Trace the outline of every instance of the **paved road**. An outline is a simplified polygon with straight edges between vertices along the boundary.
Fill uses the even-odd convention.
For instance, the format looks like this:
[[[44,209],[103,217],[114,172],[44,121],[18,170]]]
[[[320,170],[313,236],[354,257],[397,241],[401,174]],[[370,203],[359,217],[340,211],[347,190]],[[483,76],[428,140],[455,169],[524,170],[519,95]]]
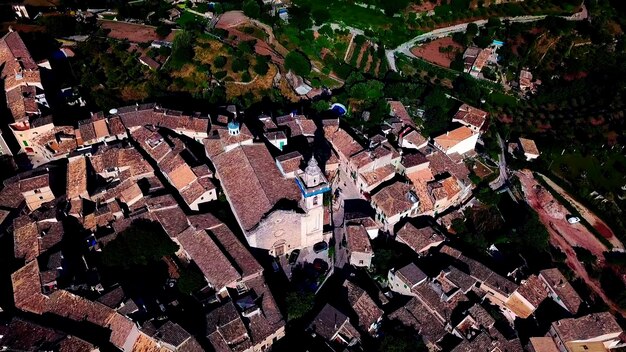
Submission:
[[[504,142],[498,132],[497,136],[499,145],[501,149],[500,154],[498,157],[498,165],[500,172],[498,178],[490,183],[490,189],[496,190],[502,187],[508,181],[508,177],[506,163],[506,159],[505,155],[506,151]]]
[[[477,21],[464,23],[442,28],[436,29],[430,32],[419,35],[395,48],[391,50],[386,50],[386,56],[391,70],[397,71],[395,60],[395,56],[398,54],[403,54],[413,58],[417,58],[411,53],[410,49],[414,47],[419,43],[429,40],[445,37],[454,33],[467,31],[466,30],[469,23],[474,23],[478,25],[478,27],[483,27],[487,22],[487,20],[479,20]],[[502,22],[506,21],[520,23],[532,22],[542,20],[548,16],[543,15],[539,15],[536,16],[499,17]],[[572,21],[580,21],[588,18],[588,12],[585,5],[583,3],[581,11],[570,16],[560,16],[565,19]]]
[[[333,232],[335,240],[335,267],[342,268],[348,263],[348,258],[346,249],[341,244],[345,235],[344,230],[344,200],[354,199],[358,199],[362,198],[359,192],[349,178],[345,179],[347,175],[344,175],[341,171],[332,186],[332,190],[334,193],[337,188],[341,188],[341,191],[333,207]]]

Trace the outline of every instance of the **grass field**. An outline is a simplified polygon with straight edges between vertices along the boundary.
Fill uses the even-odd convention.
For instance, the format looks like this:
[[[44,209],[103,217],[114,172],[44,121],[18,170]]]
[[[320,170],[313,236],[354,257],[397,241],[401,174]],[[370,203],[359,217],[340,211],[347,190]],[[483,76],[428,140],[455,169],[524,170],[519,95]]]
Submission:
[[[579,153],[567,153],[561,156],[557,154],[551,170],[560,175],[566,179],[574,181],[579,180],[583,183],[587,183],[590,187],[599,192],[618,192],[620,188],[626,184],[626,178],[624,174],[626,171],[626,156],[615,153],[608,153],[604,155],[588,155],[584,156]]]
[[[375,9],[362,7],[345,1],[339,0],[318,1],[316,0],[295,0],[294,3],[303,6],[307,6],[313,10],[326,8],[329,9],[331,17],[330,22],[342,23],[346,25],[362,29],[366,29],[385,28],[389,27],[392,19],[380,11]]]

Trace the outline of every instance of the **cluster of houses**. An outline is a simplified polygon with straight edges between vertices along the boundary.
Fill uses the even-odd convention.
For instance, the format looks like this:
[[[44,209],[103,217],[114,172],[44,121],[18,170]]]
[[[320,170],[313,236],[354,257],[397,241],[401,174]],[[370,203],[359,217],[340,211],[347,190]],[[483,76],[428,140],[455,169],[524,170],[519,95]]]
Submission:
[[[370,242],[383,229],[420,256],[438,256],[445,265],[436,271],[413,263],[388,271],[387,286],[394,295],[406,296],[409,301],[386,316],[416,330],[431,351],[443,350],[449,337],[458,340],[452,351],[522,351],[519,339],[507,339],[495,326],[495,318],[478,303],[471,304],[470,295],[495,305],[508,320],[531,317],[542,302],[552,299],[572,317],[553,322],[548,336],[531,339],[527,348],[535,352],[605,350],[621,345],[622,330],[609,312],[578,316],[582,300],[558,269],[547,269],[516,283],[444,243],[447,237],[433,227],[419,227],[405,220],[423,215],[452,221],[443,213],[469,199],[473,187],[463,159],[474,154],[474,147],[486,126],[487,113],[463,103],[451,120],[459,126],[430,140],[421,134],[401,102],[392,101],[390,114],[381,131],[363,144],[340,126],[338,119],[314,121],[296,113],[275,118],[259,116],[257,130],[245,124],[235,106],[216,116],[188,115],[152,104],[135,105],[92,114],[74,126],[58,125],[39,108],[44,100],[36,97],[42,90],[38,69],[17,33],[12,31],[0,41],[2,72],[12,117],[9,127],[34,166],[47,165],[6,180],[0,194],[0,225],[13,234],[14,256],[20,264],[11,276],[15,307],[24,312],[86,325],[105,332],[107,343],[121,351],[201,351],[205,346],[180,325],[170,319],[141,321],[135,317],[147,308],[129,296],[119,284],[102,283],[88,253],[99,252],[128,228],[147,222],[157,224],[179,248],[168,266],[175,273],[179,265],[196,267],[205,279],[205,287],[196,294],[205,305],[206,340],[215,351],[265,351],[285,335],[285,321],[264,277],[264,269],[250,251],[248,246],[279,258],[329,240],[334,235],[328,229],[330,214],[324,200],[333,188],[350,187],[373,208],[373,214],[345,213],[342,230],[345,234],[349,265],[370,268],[374,253]],[[342,305],[326,304],[309,325],[313,334],[340,350],[355,350],[367,336],[376,336],[389,298],[348,279],[341,287]],[[97,345],[17,317],[0,329],[0,347],[11,349],[97,350]],[[241,240],[228,226],[206,211],[222,192],[242,233]],[[519,143],[527,158],[539,154],[526,139]],[[64,252],[64,244],[75,240],[81,254]],[[318,150],[318,134],[322,134],[329,151]],[[308,147],[287,152],[302,141]],[[88,279],[75,282],[76,271]],[[174,307],[180,303],[174,300],[162,304]],[[66,226],[68,222],[80,225],[80,230]],[[35,341],[28,335],[34,333],[41,337]]]
[[[337,171],[342,182],[352,182],[364,197],[370,200],[376,212],[376,221],[380,224],[383,231],[394,232],[394,226],[403,218],[426,215],[435,217],[450,208],[459,205],[470,196],[473,185],[469,178],[470,172],[463,160],[467,157],[473,155],[475,146],[486,125],[487,113],[463,103],[450,122],[457,123],[458,127],[430,140],[419,132],[404,106],[400,102],[390,101],[392,118],[386,121],[383,130],[387,136],[377,135],[370,138],[368,146],[363,146],[348,133],[339,127],[330,125],[324,127],[324,135],[333,147],[338,163]],[[394,147],[388,140],[389,135],[394,135],[398,142],[398,147]],[[330,169],[336,168],[332,164]]]
[[[473,46],[467,48],[463,55],[464,65],[464,72],[469,74],[474,77],[484,79],[484,77],[481,72],[485,66],[492,65],[496,65],[498,61],[497,51],[504,43],[500,41],[494,40],[488,47],[484,48]]]
[[[583,313],[585,305],[580,296],[560,271],[555,268],[544,269],[516,283],[445,243],[446,237],[430,226],[419,227],[407,222],[397,233],[396,240],[412,249],[419,258],[430,259],[424,270],[413,261],[388,271],[387,288],[396,296],[405,297],[402,306],[393,305],[380,291],[368,292],[348,280],[345,284],[350,304],[335,306],[327,303],[308,327],[312,333],[323,338],[336,351],[365,343],[364,336],[379,336],[380,327],[395,321],[417,331],[429,351],[451,351],[458,352],[481,351],[493,352],[512,351],[550,352],[597,351],[610,351],[624,346],[623,330],[610,312]],[[548,300],[559,309],[563,318],[552,322],[545,336],[531,338],[523,345],[519,338],[504,334],[496,323],[502,316],[512,324],[517,318],[528,319]],[[360,252],[357,260],[366,262],[372,258],[364,257],[364,242],[350,238],[354,236],[367,239],[367,235],[361,226],[348,225],[348,246]],[[497,307],[496,312],[488,306]]]

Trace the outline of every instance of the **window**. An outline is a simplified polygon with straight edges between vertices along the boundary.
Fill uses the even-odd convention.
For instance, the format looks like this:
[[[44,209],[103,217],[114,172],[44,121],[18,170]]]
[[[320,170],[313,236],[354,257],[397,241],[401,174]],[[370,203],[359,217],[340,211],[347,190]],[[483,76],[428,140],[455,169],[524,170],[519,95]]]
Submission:
[[[363,264],[364,262],[365,261],[361,260],[360,259],[359,264]]]
[[[313,199],[313,204],[314,206],[318,205],[318,196],[314,196]]]

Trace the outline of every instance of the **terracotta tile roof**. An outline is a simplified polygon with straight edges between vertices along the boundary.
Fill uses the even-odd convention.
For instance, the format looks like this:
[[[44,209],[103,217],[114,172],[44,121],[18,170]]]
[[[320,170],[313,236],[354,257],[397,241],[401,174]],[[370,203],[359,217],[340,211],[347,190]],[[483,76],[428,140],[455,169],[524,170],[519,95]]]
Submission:
[[[482,128],[486,120],[487,112],[471,106],[467,104],[462,104],[454,115],[453,120],[457,120],[463,124],[472,126],[478,129]]]
[[[262,276],[258,276],[254,278],[249,279],[245,282],[249,289],[255,293],[258,298],[257,303],[261,310],[261,314],[250,317],[248,328],[250,332],[252,342],[258,344],[262,341],[266,340],[270,335],[274,334],[280,329],[285,327],[285,322],[282,316],[274,298],[267,284]]]
[[[448,155],[438,150],[431,150],[431,152],[425,154],[430,163],[429,167],[434,175],[440,175],[445,173],[449,173],[466,184],[470,184],[469,175],[471,173],[463,161],[455,161]]]
[[[364,148],[346,132],[342,129],[335,126],[324,126],[324,132],[326,139],[330,142],[334,149],[346,159]]]
[[[33,261],[39,254],[39,244],[38,239],[39,235],[38,231],[37,224],[25,215],[23,215],[13,220],[14,234],[14,252],[15,258],[23,259],[27,262]]]
[[[533,352],[560,352],[557,346],[552,338],[547,336],[543,337],[531,337],[529,340],[529,344],[532,348]]]
[[[15,121],[19,121],[24,119],[30,115],[39,114],[39,109],[36,101],[37,89],[35,86],[23,86],[21,87],[17,87],[7,92],[6,97],[7,105]]]
[[[208,138],[204,140],[205,149],[209,158],[216,156],[224,152],[226,148],[238,145],[251,143],[254,138],[248,128],[244,125],[240,125],[240,132],[236,135],[231,135],[226,127],[216,125],[212,125]]]
[[[121,304],[124,300],[125,296],[124,292],[121,286],[117,286],[117,287],[104,294],[97,299],[97,301],[103,304],[112,309],[117,309]]]
[[[111,329],[111,335],[109,339],[113,345],[119,348],[123,347],[132,331],[136,328],[135,324],[129,319],[118,313],[114,313],[109,321],[108,328]]]
[[[173,238],[178,236],[178,235],[189,227],[189,223],[186,214],[178,206],[173,208],[165,208],[161,210],[154,211],[154,215],[169,236]]]
[[[92,344],[79,338],[71,336],[68,336],[59,343],[58,352],[83,352],[98,351],[98,349]]]
[[[460,302],[467,302],[468,298],[461,292],[453,294],[446,299],[445,294],[451,294],[451,292],[444,290],[444,288],[434,283],[426,283],[428,284],[419,285],[412,288],[412,292],[416,293],[421,299],[425,306],[434,311],[442,323],[445,322],[450,322],[454,310]]]
[[[371,253],[372,249],[367,232],[364,226],[360,225],[348,225],[346,228],[347,242],[349,251],[354,252],[367,253]]]
[[[165,194],[163,195],[150,197],[146,199],[146,203],[148,207],[151,211],[156,211],[162,209],[166,209],[176,207],[178,203],[174,197],[170,194]]]
[[[213,174],[209,168],[206,164],[202,164],[194,167],[192,167],[192,170],[197,177],[213,177]]]
[[[416,227],[410,223],[406,223],[397,233],[397,239],[406,244],[415,252],[420,253],[432,246],[435,246],[445,241],[445,237],[437,232],[430,226],[419,228]]]
[[[0,192],[0,206],[7,208],[15,209],[19,207],[25,200],[20,190],[17,180],[10,179],[5,181],[5,186]]]
[[[577,313],[582,303],[582,299],[575,290],[559,270],[555,268],[541,270],[539,275],[558,296],[567,309],[574,314]]]
[[[618,334],[623,332],[622,328],[620,327],[615,318],[610,312],[603,312],[599,313],[594,313],[577,318],[570,318],[562,319],[552,323],[552,327],[564,343],[571,341],[592,339],[603,335],[616,333]]]
[[[27,192],[46,187],[49,187],[49,175],[46,173],[41,175],[30,177],[24,178],[19,180],[18,185],[21,192]]]
[[[122,203],[128,204],[132,201],[138,197],[141,197],[143,194],[140,188],[137,184],[137,183],[132,182],[128,182],[121,190],[120,192],[119,199]]]
[[[95,139],[96,139],[96,132],[94,128],[94,126],[91,120],[87,119],[88,120],[79,121],[78,124],[82,139],[86,143]]]
[[[256,226],[264,215],[281,199],[299,200],[300,193],[294,181],[283,178],[275,164],[273,159],[265,146],[261,144],[255,144],[238,147],[228,152],[220,154],[213,159],[221,184],[244,231],[248,231]]]
[[[454,352],[472,352],[476,351],[497,352],[503,351],[510,352],[524,351],[518,339],[510,340],[506,340],[500,333],[488,334],[485,332],[481,332],[476,337],[471,340],[464,340],[451,351]]]
[[[168,352],[169,350],[164,347],[161,347],[156,341],[145,334],[141,333],[135,342],[132,348],[132,352]]]
[[[329,304],[326,304],[314,319],[311,325],[315,333],[319,335],[328,341],[331,341],[335,334],[339,331],[343,324],[349,323],[348,321],[348,317]]]
[[[13,318],[7,327],[6,332],[2,333],[2,337],[1,342],[3,347],[11,351],[38,351],[51,350],[52,346],[56,352],[61,342],[66,339],[77,339],[72,336],[68,336],[64,333],[35,324],[29,321],[18,318]]]
[[[435,208],[429,192],[427,185],[428,182],[432,181],[434,177],[429,169],[424,169],[406,174],[406,176],[411,182],[416,195],[419,201],[418,209],[420,213],[423,213],[431,211]]]
[[[168,320],[155,331],[154,334],[149,335],[156,340],[176,347],[180,347],[190,339],[194,339],[189,332],[188,332],[179,325],[169,320]]]
[[[547,298],[547,294],[545,290],[542,285],[542,281],[535,275],[530,275],[526,280],[522,281],[521,285],[518,287],[517,292],[519,293],[534,306],[538,307],[540,303]]]
[[[466,126],[463,126],[447,132],[439,136],[434,138],[435,144],[439,146],[446,151],[450,149],[463,141],[473,136],[474,133]]]
[[[126,133],[126,130],[123,123],[122,122],[121,118],[118,116],[111,116],[107,121],[111,135],[120,135]]]
[[[343,285],[346,288],[348,297],[348,302],[359,318],[358,323],[363,330],[368,331],[371,325],[375,323],[383,314],[383,310],[379,308],[369,295],[361,288],[350,281],[346,280]]]
[[[68,199],[78,198],[78,197],[87,195],[87,166],[86,159],[83,155],[75,158],[69,158],[68,160],[66,182],[66,195]]]
[[[279,164],[283,174],[288,174],[299,170],[301,165],[303,161],[303,156],[299,152],[295,151],[277,157],[276,160]]]
[[[407,169],[412,167],[429,163],[429,160],[422,153],[418,152],[413,152],[415,153],[405,153],[402,157],[401,163]]]
[[[297,120],[297,121],[301,129],[303,135],[308,136],[312,136],[316,133],[317,127],[314,121],[309,119],[303,118],[301,118]]]
[[[404,105],[399,101],[389,101],[388,103],[390,107],[390,114],[393,116],[400,118],[404,124],[414,126],[414,124],[413,120],[408,113]]]
[[[423,338],[426,342],[435,343],[443,338],[447,333],[444,327],[436,317],[432,314],[421,304],[417,298],[413,297],[409,302],[389,315],[389,320],[397,320],[406,326],[414,328]]]
[[[477,280],[469,275],[453,266],[449,266],[448,268],[444,270],[444,277],[453,284],[459,288],[464,292],[468,291],[476,284]]]
[[[518,285],[501,276],[483,264],[473,259],[467,257],[457,250],[444,244],[440,250],[440,252],[457,259],[460,264],[455,264],[465,267],[463,268],[459,266],[460,269],[487,285],[492,289],[502,294],[507,297],[515,291],[518,287]]]
[[[205,213],[201,214],[196,214],[188,216],[190,224],[198,229],[210,229],[214,227],[218,226],[222,224],[216,217],[209,213]]]
[[[418,131],[414,130],[409,130],[411,131],[401,136],[402,139],[418,147],[428,142],[427,138],[420,134]]]
[[[107,327],[109,321],[115,313],[114,310],[100,303],[91,301],[87,299],[68,292],[64,290],[54,291],[50,296],[50,300],[48,304],[48,312],[77,321],[87,321],[102,327]]]
[[[234,282],[241,277],[225,255],[207,233],[203,230],[196,230],[191,227],[179,234],[177,238],[183,248],[198,266],[209,282],[218,290],[225,286]]]
[[[106,121],[103,117],[99,119],[96,117],[99,115],[95,115],[93,116],[92,117],[92,122],[96,138],[101,138],[106,137],[110,135],[108,127]]]
[[[13,296],[15,304],[15,307],[21,310],[37,314],[42,314],[46,311],[46,307],[48,302],[48,297],[43,294],[41,289],[40,274],[37,261],[32,261],[16,271],[11,275],[11,279],[13,288]]]
[[[223,247],[226,255],[231,258],[243,278],[251,275],[259,274],[264,270],[261,266],[244,245],[226,225],[222,224],[207,231],[210,236]]]
[[[418,267],[413,263],[409,263],[409,264],[401,268],[396,271],[396,275],[400,277],[409,287],[413,286],[421,282],[427,278],[427,275]]]
[[[231,301],[213,310],[207,314],[206,319],[207,335],[210,341],[217,351],[223,351],[217,347],[226,345],[235,351],[243,351],[252,346],[248,332],[234,304]]]
[[[384,213],[387,218],[403,212],[410,210],[414,203],[409,199],[408,195],[412,190],[411,186],[401,182],[396,182],[385,187],[372,196],[372,201],[375,205],[375,207],[379,209]]]
[[[207,191],[211,189],[215,188],[209,178],[204,178],[200,179],[197,179],[190,183],[187,187],[180,191],[180,194],[183,198],[187,204],[191,204],[197,200]]]
[[[198,178],[196,176],[193,172],[190,167],[186,164],[182,158],[178,157],[177,159],[182,163],[168,172],[163,170],[168,173],[169,178],[172,182],[174,187],[180,191],[181,190],[189,185]]]
[[[469,310],[468,308],[468,313],[474,318],[479,325],[487,329],[489,329],[495,325],[495,320],[481,305],[476,303]]]
[[[519,138],[519,141],[522,149],[524,153],[526,153],[534,155],[538,155],[540,154],[538,149],[534,141],[530,139],[523,138]]]
[[[381,183],[392,178],[395,174],[395,168],[392,164],[388,164],[368,172],[361,172],[360,175],[363,179],[368,187],[372,187],[373,186]]]

